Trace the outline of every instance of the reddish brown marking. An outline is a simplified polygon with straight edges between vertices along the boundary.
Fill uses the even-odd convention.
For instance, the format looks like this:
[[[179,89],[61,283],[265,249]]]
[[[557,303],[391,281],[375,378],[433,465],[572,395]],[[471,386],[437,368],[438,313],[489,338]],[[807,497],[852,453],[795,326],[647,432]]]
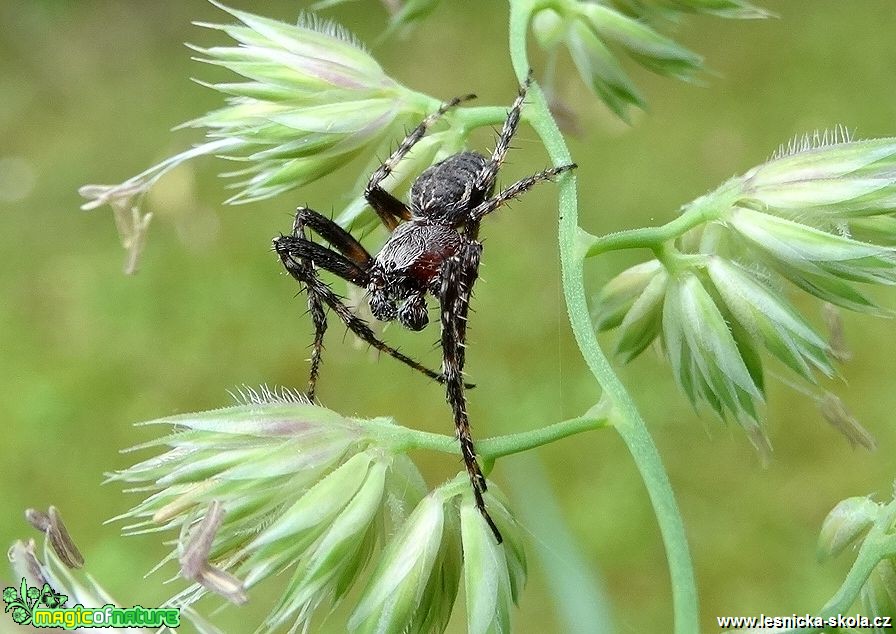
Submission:
[[[438,277],[441,268],[444,261],[456,253],[458,245],[450,243],[437,243],[433,242],[426,246],[434,247],[421,254],[407,270],[407,274],[419,282],[422,286],[427,286]]]

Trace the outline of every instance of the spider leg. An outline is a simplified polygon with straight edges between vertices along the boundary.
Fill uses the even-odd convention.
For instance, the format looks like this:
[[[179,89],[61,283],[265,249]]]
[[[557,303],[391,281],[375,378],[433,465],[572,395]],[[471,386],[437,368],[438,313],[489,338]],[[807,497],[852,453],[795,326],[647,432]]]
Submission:
[[[296,211],[293,224],[292,237],[312,244],[306,231],[306,226],[317,233],[339,251],[345,258],[337,258],[327,249],[315,245],[311,248],[306,245],[305,250],[318,256],[304,257],[295,263],[304,279],[317,278],[314,266],[315,260],[332,272],[360,286],[365,285],[367,280],[366,270],[372,261],[372,257],[357,240],[335,222],[311,209],[300,206]],[[324,336],[327,328],[326,313],[321,295],[311,291],[309,284],[305,283],[308,294],[308,305],[315,331],[310,362],[308,397],[313,400],[322,358]],[[356,266],[350,266],[346,259]]]
[[[407,220],[411,219],[411,213],[405,204],[381,187],[382,181],[390,175],[400,161],[425,134],[429,128],[437,122],[448,110],[465,101],[475,98],[475,95],[470,94],[455,98],[444,104],[435,112],[426,117],[417,127],[410,132],[391,155],[373,172],[363,195],[376,212],[382,222],[391,232],[398,224],[400,220]]]
[[[324,336],[327,329],[325,305],[333,301],[341,303],[339,299],[326,284],[321,281],[314,266],[318,266],[360,286],[366,283],[367,272],[347,258],[323,246],[310,241],[300,235],[277,237],[272,244],[288,273],[302,284],[308,295],[308,305],[315,331],[310,362],[310,370],[307,394],[309,399],[314,399],[322,357]],[[304,230],[300,227],[296,232],[301,234]]]
[[[522,108],[529,87],[532,81],[532,71],[530,70],[524,82],[520,87],[518,95],[511,107],[505,120],[490,161],[484,167],[477,178],[476,187],[488,197],[493,190],[496,178],[510,148],[510,144],[520,122]]]
[[[457,436],[465,466],[469,476],[477,508],[494,534],[499,544],[504,540],[487,510],[483,496],[487,488],[487,483],[477,460],[475,446],[471,433],[467,411],[463,377],[465,354],[466,325],[472,288],[477,278],[482,245],[475,241],[468,241],[459,251],[445,262],[442,269],[440,294],[441,316],[441,343],[443,351],[443,372],[446,388],[446,399],[452,408]]]
[[[536,184],[543,181],[550,180],[562,173],[577,168],[576,163],[544,170],[514,183],[491,198],[483,202],[469,212],[468,226],[478,226],[479,221],[486,215],[494,211],[500,206],[527,191]]]
[[[309,208],[299,207],[296,211],[293,226],[292,237],[309,239],[305,230],[306,226],[315,232],[346,257],[363,269],[368,269],[373,259],[369,253],[352,235],[333,220]]]
[[[308,293],[310,310],[315,330],[315,336],[312,353],[308,395],[313,400],[321,361],[323,337],[327,327],[325,306],[329,307],[353,333],[368,344],[433,379],[444,383],[444,376],[430,369],[378,339],[365,320],[355,315],[336,293],[320,278],[315,267],[319,267],[363,288],[368,282],[368,272],[343,255],[300,236],[281,236],[273,240],[274,247],[286,271],[301,284]]]

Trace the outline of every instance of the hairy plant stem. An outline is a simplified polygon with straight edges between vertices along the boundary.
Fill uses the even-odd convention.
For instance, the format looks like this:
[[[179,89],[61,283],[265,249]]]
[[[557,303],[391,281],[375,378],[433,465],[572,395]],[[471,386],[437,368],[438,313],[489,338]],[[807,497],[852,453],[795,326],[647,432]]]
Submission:
[[[579,348],[589,368],[603,389],[612,407],[612,423],[626,444],[640,472],[651,499],[666,549],[671,579],[676,634],[692,634],[699,631],[697,596],[695,581],[683,524],[672,489],[657,450],[636,407],[627,391],[612,369],[597,340],[590,318],[585,296],[583,264],[588,245],[588,234],[578,227],[575,173],[570,172],[559,178],[559,239],[563,289],[571,326]],[[529,121],[543,142],[555,165],[569,164],[571,159],[563,137],[551,115],[543,93],[536,84],[529,91]],[[530,70],[526,47],[529,22],[538,6],[538,0],[510,0],[510,51],[514,70],[521,80]]]
[[[736,201],[740,192],[735,181],[688,204],[677,218],[659,227],[650,227],[616,232],[599,237],[583,232],[583,241],[585,245],[585,257],[593,257],[614,250],[637,248],[652,249],[656,254],[668,243],[672,242],[688,231],[700,225],[719,219]]]
[[[606,425],[608,421],[606,417],[592,416],[587,415],[574,418],[531,431],[485,439],[477,442],[478,455],[485,462],[491,462],[500,457],[530,450],[575,434],[598,429]],[[409,449],[424,449],[460,455],[460,449],[455,437],[398,426],[389,417],[358,422],[380,439],[391,445],[397,452],[403,452]]]
[[[501,126],[507,118],[507,108],[500,106],[465,106],[452,109],[444,115],[446,120],[451,121],[452,127],[456,129],[460,135],[465,137],[472,131],[478,128],[490,126]],[[412,102],[420,115],[426,115],[438,109],[444,102],[423,93],[415,93]]]
[[[498,106],[478,106],[474,107],[459,108],[449,114],[460,126],[462,135],[466,136],[471,131],[481,127],[494,126],[501,126],[507,117],[507,108]]]
[[[593,257],[614,250],[637,248],[646,248],[656,251],[665,243],[675,239],[690,229],[701,224],[705,221],[701,214],[686,212],[667,224],[657,227],[650,227],[616,232],[599,237],[588,234],[584,238],[587,243],[585,257]]]
[[[855,561],[842,585],[817,614],[826,620],[841,614],[846,614],[858,598],[863,587],[876,566],[885,558],[896,556],[896,535],[891,532],[896,513],[896,501],[889,503],[887,511],[876,521],[862,541]],[[813,628],[804,631],[811,632],[827,631],[827,628]]]

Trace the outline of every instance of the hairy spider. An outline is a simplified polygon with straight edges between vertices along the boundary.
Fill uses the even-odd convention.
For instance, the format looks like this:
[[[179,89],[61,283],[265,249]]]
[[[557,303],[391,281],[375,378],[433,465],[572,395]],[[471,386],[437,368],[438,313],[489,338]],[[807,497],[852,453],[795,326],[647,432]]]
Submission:
[[[452,409],[457,436],[478,509],[500,543],[501,535],[488,513],[482,496],[487,484],[478,463],[467,414],[463,376],[467,319],[471,292],[478,273],[482,246],[477,237],[482,218],[538,183],[574,168],[574,164],[547,169],[515,183],[493,196],[497,176],[518,126],[530,75],[510,109],[491,157],[468,151],[456,154],[426,169],[412,185],[407,206],[380,186],[400,161],[446,111],[475,95],[455,98],[424,119],[370,177],[364,196],[392,235],[374,257],[356,239],[336,223],[312,209],[298,208],[291,235],[275,237],[273,246],[287,272],[308,292],[309,311],[316,331],[312,347],[308,396],[313,399],[320,368],[323,339],[327,326],[326,305],[362,340],[446,386],[446,398]],[[324,269],[368,291],[371,314],[379,321],[398,320],[401,325],[417,332],[428,325],[427,292],[433,295],[440,305],[442,372],[436,373],[378,339],[365,321],[354,314],[318,275],[317,269]],[[311,241],[307,230],[312,230],[334,247],[329,248]]]

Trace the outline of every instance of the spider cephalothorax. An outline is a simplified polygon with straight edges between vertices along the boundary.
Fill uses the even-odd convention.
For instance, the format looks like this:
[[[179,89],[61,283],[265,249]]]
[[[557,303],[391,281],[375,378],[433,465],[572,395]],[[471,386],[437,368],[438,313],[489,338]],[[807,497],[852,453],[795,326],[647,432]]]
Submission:
[[[500,542],[501,536],[487,512],[483,498],[486,482],[477,461],[467,416],[463,377],[467,317],[472,287],[477,277],[482,245],[476,240],[482,218],[535,184],[575,167],[567,165],[548,169],[521,180],[494,195],[495,181],[517,127],[530,78],[526,80],[509,111],[491,158],[471,151],[456,154],[426,169],[412,185],[407,206],[380,186],[397,164],[445,112],[473,95],[453,99],[421,122],[373,174],[364,193],[367,200],[392,235],[374,257],[354,237],[331,220],[308,208],[298,208],[291,235],[275,237],[273,245],[285,268],[307,290],[310,313],[315,327],[308,395],[313,399],[320,366],[323,340],[327,326],[325,306],[330,308],[360,339],[445,385],[447,400],[453,410],[455,426],[477,505]],[[414,332],[425,328],[429,322],[426,295],[431,294],[440,305],[442,372],[436,373],[378,339],[364,320],[355,315],[317,274],[318,269],[326,270],[368,291],[371,314],[380,321],[397,321]],[[310,240],[310,229],[334,247],[328,248]]]

